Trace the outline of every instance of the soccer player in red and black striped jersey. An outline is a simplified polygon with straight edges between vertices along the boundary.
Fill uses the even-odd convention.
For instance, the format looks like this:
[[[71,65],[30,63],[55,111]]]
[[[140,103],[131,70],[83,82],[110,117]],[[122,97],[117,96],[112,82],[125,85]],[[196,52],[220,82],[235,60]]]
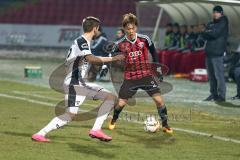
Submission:
[[[148,36],[136,33],[137,29],[137,19],[135,15],[130,13],[123,16],[122,26],[124,29],[126,35],[123,38],[116,42],[116,47],[115,51],[121,52],[125,57],[124,72],[124,80],[121,86],[119,93],[119,98],[118,103],[115,107],[113,117],[109,125],[109,129],[112,130],[115,128],[115,123],[118,118],[120,113],[126,104],[129,98],[132,98],[136,93],[138,89],[142,89],[146,91],[148,95],[152,97],[157,106],[158,113],[161,119],[164,132],[168,133],[172,133],[173,131],[169,126],[167,120],[167,109],[162,99],[156,78],[152,71],[152,63],[158,63],[158,57],[154,45]]]

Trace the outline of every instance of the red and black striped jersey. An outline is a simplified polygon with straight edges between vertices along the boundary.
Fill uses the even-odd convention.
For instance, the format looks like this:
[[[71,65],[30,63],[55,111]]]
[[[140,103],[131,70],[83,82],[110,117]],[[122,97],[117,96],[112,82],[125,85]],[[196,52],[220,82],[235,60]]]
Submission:
[[[134,41],[129,40],[125,35],[123,38],[116,42],[116,47],[115,51],[121,52],[121,53],[125,55],[124,74],[124,78],[129,80],[130,79],[134,80],[135,79],[140,79],[144,77],[152,75],[152,62],[156,63],[158,62],[158,58],[154,45],[148,36],[140,34],[136,34],[136,39],[135,37]]]

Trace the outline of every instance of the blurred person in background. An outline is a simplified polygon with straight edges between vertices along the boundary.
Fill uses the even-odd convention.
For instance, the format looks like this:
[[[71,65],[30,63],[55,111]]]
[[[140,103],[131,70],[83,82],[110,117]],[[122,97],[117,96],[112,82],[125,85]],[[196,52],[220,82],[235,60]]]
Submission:
[[[171,50],[177,49],[179,46],[180,32],[180,28],[178,23],[174,23],[173,26],[173,37],[172,42],[169,47],[168,49]]]
[[[172,23],[168,23],[166,26],[166,31],[164,41],[164,47],[167,48],[171,46],[173,39],[173,27]]]
[[[124,29],[123,28],[119,28],[116,32],[116,41],[120,40],[122,38],[125,36]]]
[[[210,93],[209,97],[206,98],[205,101],[211,101],[213,100],[219,102],[224,102],[226,98],[226,87],[225,83],[224,70],[223,58],[225,51],[226,53],[227,46],[228,32],[229,34],[228,20],[226,16],[224,15],[223,8],[220,6],[215,6],[213,9],[213,21],[209,22],[207,25],[205,30],[202,35],[207,41],[205,50],[206,54],[206,68],[207,68],[210,85]]]
[[[236,99],[240,100],[240,51],[236,53],[236,60],[235,58],[236,64],[234,66],[234,77],[237,87],[237,95],[233,97],[232,96],[232,100],[236,100]]]
[[[193,28],[193,42],[191,50],[195,50],[196,47],[197,49],[197,37],[198,39],[200,32],[199,34],[199,30],[198,25],[194,25]]]
[[[122,82],[122,73],[124,69],[124,62],[122,61],[117,61],[116,63],[112,63],[111,66],[111,81],[115,83],[118,82]],[[114,45],[112,47],[116,46],[115,45],[115,41],[116,42],[120,40],[124,37],[125,37],[125,32],[123,28],[121,27],[117,29],[116,34]],[[112,52],[111,54],[113,54]]]
[[[195,41],[195,45],[194,49],[195,51],[199,50],[203,50],[205,48],[206,42],[206,41],[203,36],[203,33],[206,27],[205,24],[202,24],[198,25],[198,34]]]
[[[187,36],[188,38],[187,30],[187,26],[186,25],[182,25],[180,26],[180,30],[179,43],[178,41],[179,45],[179,50],[184,50],[187,46]]]
[[[193,30],[194,26],[193,25],[189,25],[187,28],[187,36],[186,45],[186,49],[191,50],[194,42],[194,35]]]
[[[232,53],[233,54],[229,54],[225,56],[224,57],[224,64],[226,64],[228,69],[228,80],[231,79],[235,81],[237,86],[237,94],[233,97],[230,99],[235,100],[237,99],[240,100],[240,47],[238,51],[237,49],[237,51]]]
[[[103,57],[109,57],[109,54],[110,53],[106,52],[105,47],[108,43],[108,40],[106,35],[103,31],[101,27],[100,27],[96,36],[95,36],[91,46],[91,53],[92,51],[93,55]],[[98,74],[100,74],[100,77],[100,78],[106,75],[108,70],[108,66],[106,65],[107,63],[100,63],[96,64],[91,64],[88,74],[88,81],[91,82],[95,81],[97,77]],[[99,73],[103,73],[101,74]]]
[[[235,76],[235,81],[237,85],[237,95],[233,97],[232,96],[232,100],[236,100],[236,99],[240,100],[240,62],[239,60],[238,67],[236,67],[234,72]]]
[[[206,28],[206,24],[201,24],[197,27],[199,28],[199,32],[202,33],[204,32]]]

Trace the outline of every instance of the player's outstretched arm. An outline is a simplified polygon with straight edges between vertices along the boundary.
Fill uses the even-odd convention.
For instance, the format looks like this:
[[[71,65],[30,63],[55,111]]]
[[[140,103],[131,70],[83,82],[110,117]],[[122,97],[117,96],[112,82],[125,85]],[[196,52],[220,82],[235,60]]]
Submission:
[[[118,55],[117,55],[113,57],[99,57],[92,55],[88,55],[85,57],[88,62],[93,63],[101,63],[106,62],[119,61],[123,60],[125,58],[124,55],[120,54]]]

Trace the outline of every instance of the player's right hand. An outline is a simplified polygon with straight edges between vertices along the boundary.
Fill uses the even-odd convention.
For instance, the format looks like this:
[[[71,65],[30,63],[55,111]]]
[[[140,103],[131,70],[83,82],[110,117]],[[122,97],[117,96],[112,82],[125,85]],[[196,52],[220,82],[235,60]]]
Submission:
[[[113,61],[120,61],[125,59],[125,56],[122,54],[118,54],[120,55],[117,55],[113,57]]]
[[[157,75],[156,75],[159,81],[162,82],[163,82],[163,77],[162,73],[158,72],[157,71]]]

